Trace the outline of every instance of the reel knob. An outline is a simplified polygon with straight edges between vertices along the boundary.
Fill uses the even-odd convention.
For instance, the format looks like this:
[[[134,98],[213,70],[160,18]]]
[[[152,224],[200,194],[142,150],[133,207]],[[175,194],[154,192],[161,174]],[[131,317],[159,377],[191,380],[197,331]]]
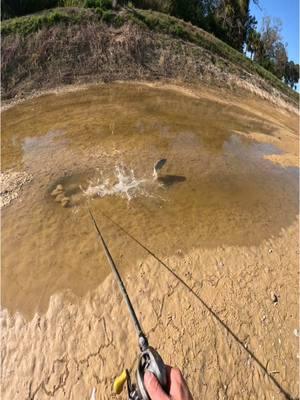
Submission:
[[[115,378],[113,386],[113,389],[116,394],[120,394],[122,392],[124,385],[127,380],[127,378],[128,374],[126,370],[123,370],[121,374]]]

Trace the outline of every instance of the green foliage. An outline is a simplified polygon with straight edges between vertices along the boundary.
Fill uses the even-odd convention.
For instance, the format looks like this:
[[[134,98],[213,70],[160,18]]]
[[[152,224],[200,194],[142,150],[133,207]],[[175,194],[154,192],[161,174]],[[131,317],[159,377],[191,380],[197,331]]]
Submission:
[[[257,23],[256,19],[250,15],[250,0],[134,0],[133,3],[136,7],[144,9],[150,9],[160,11],[184,20],[211,32],[233,47],[242,52],[244,44],[247,38],[249,31],[255,27]]]
[[[111,10],[104,10],[102,16],[102,20],[107,23],[111,23],[114,19],[115,15]]]
[[[35,32],[45,27],[50,27],[59,24],[59,23],[72,24],[80,23],[84,18],[85,13],[84,10],[73,13],[65,11],[62,9],[56,9],[39,15],[25,16],[11,19],[3,21],[1,25],[1,35],[14,34],[18,34],[25,36],[33,32]],[[107,23],[117,26],[123,25],[125,21],[124,17],[115,13],[111,10],[106,10],[98,7],[94,9],[96,20],[97,21],[101,20]]]
[[[201,3],[196,0],[191,0],[187,2],[185,1],[187,0],[170,0],[169,13],[174,16],[182,19],[186,21],[189,21],[196,25],[199,24],[199,15],[200,11],[199,4]]]
[[[272,22],[270,17],[264,17],[263,24],[261,32],[254,31],[249,37],[247,45],[248,50],[254,55],[254,60],[266,69],[276,75],[280,79],[284,78],[285,69],[288,59],[286,47],[281,40],[281,21],[279,20]]]
[[[111,9],[112,7],[112,0],[85,0],[85,2],[84,6],[88,8],[98,8],[106,10],[107,9]]]
[[[285,66],[284,79],[286,83],[286,84],[290,85],[291,88],[294,89],[296,84],[299,82],[299,64],[295,64],[293,61],[289,61]]]
[[[103,14],[103,10],[101,8],[97,7],[95,10],[96,14],[102,19]]]
[[[47,9],[58,6],[58,0],[1,0],[1,19],[5,19],[17,16],[25,15],[30,13],[34,13],[42,10]]]
[[[59,5],[61,7],[83,7],[85,3],[85,0],[59,0],[58,6]]]
[[[1,5],[2,19],[6,19],[17,16],[22,16],[28,14],[34,13],[42,10],[57,7],[76,7],[99,8],[105,10],[112,8],[112,0],[2,0]]]
[[[81,16],[77,15],[68,15],[64,13],[57,11],[53,11],[43,15],[37,15],[26,17],[22,17],[2,22],[1,31],[2,34],[17,33],[25,36],[33,32],[37,31],[43,27],[49,27],[61,22],[74,23],[79,22]]]
[[[278,42],[275,47],[274,54],[274,74],[280,79],[282,79],[284,75],[285,71],[286,65],[288,62],[287,52],[285,47],[283,43],[282,42]]]
[[[184,39],[185,37],[186,39],[187,35],[185,31],[180,25],[176,24],[175,24],[171,26],[169,31],[172,35],[177,36]]]
[[[158,11],[163,12],[169,12],[170,0],[133,0],[129,2],[134,6],[134,7],[142,9],[149,9]]]
[[[188,39],[189,35],[187,30],[183,27],[177,19],[168,16],[163,14],[160,15],[160,18],[157,18],[157,16],[150,13],[134,12],[131,19],[135,22],[141,24],[145,25],[152,30],[159,32],[161,32],[184,39]]]
[[[249,53],[250,51],[250,57],[252,58],[258,52],[261,45],[261,37],[260,33],[255,30],[256,29],[251,29],[248,35],[246,42],[246,48]]]
[[[115,15],[114,16],[113,21],[113,25],[116,27],[120,27],[126,22],[126,18],[119,14]]]

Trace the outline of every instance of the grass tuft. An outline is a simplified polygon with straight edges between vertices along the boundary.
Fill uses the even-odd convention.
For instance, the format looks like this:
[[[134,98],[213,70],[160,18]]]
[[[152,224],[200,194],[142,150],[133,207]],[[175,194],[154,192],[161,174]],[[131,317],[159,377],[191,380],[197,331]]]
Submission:
[[[25,16],[23,17],[15,18],[2,22],[1,31],[2,35],[14,34],[18,34],[24,36],[37,31],[44,27],[49,27],[58,24],[62,22],[67,23],[76,23],[80,21],[80,15],[78,14],[70,15],[63,12],[58,11],[54,10],[44,14],[40,15]]]

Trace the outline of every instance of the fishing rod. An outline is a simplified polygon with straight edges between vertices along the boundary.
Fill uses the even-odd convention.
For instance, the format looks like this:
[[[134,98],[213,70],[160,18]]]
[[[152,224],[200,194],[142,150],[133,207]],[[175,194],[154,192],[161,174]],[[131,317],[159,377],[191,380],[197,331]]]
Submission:
[[[126,303],[138,337],[138,342],[141,353],[140,354],[136,374],[137,384],[132,384],[128,369],[125,369],[120,376],[115,379],[114,385],[114,389],[117,394],[120,394],[126,381],[127,383],[128,398],[131,400],[150,400],[150,399],[144,384],[144,375],[147,370],[151,372],[156,376],[164,390],[167,392],[167,376],[165,364],[157,351],[149,345],[148,340],[142,329],[123,282],[119,272],[101,232],[90,209],[88,208],[90,216],[94,224],[106,256],[110,265],[121,292]]]

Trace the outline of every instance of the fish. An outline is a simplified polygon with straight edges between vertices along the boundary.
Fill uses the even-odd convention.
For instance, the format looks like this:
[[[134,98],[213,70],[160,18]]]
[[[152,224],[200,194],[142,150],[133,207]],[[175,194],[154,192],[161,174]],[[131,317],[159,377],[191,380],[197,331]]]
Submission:
[[[157,161],[154,165],[153,175],[154,179],[157,179],[158,178],[158,174],[159,172],[163,167],[167,161],[167,159],[161,159]]]

